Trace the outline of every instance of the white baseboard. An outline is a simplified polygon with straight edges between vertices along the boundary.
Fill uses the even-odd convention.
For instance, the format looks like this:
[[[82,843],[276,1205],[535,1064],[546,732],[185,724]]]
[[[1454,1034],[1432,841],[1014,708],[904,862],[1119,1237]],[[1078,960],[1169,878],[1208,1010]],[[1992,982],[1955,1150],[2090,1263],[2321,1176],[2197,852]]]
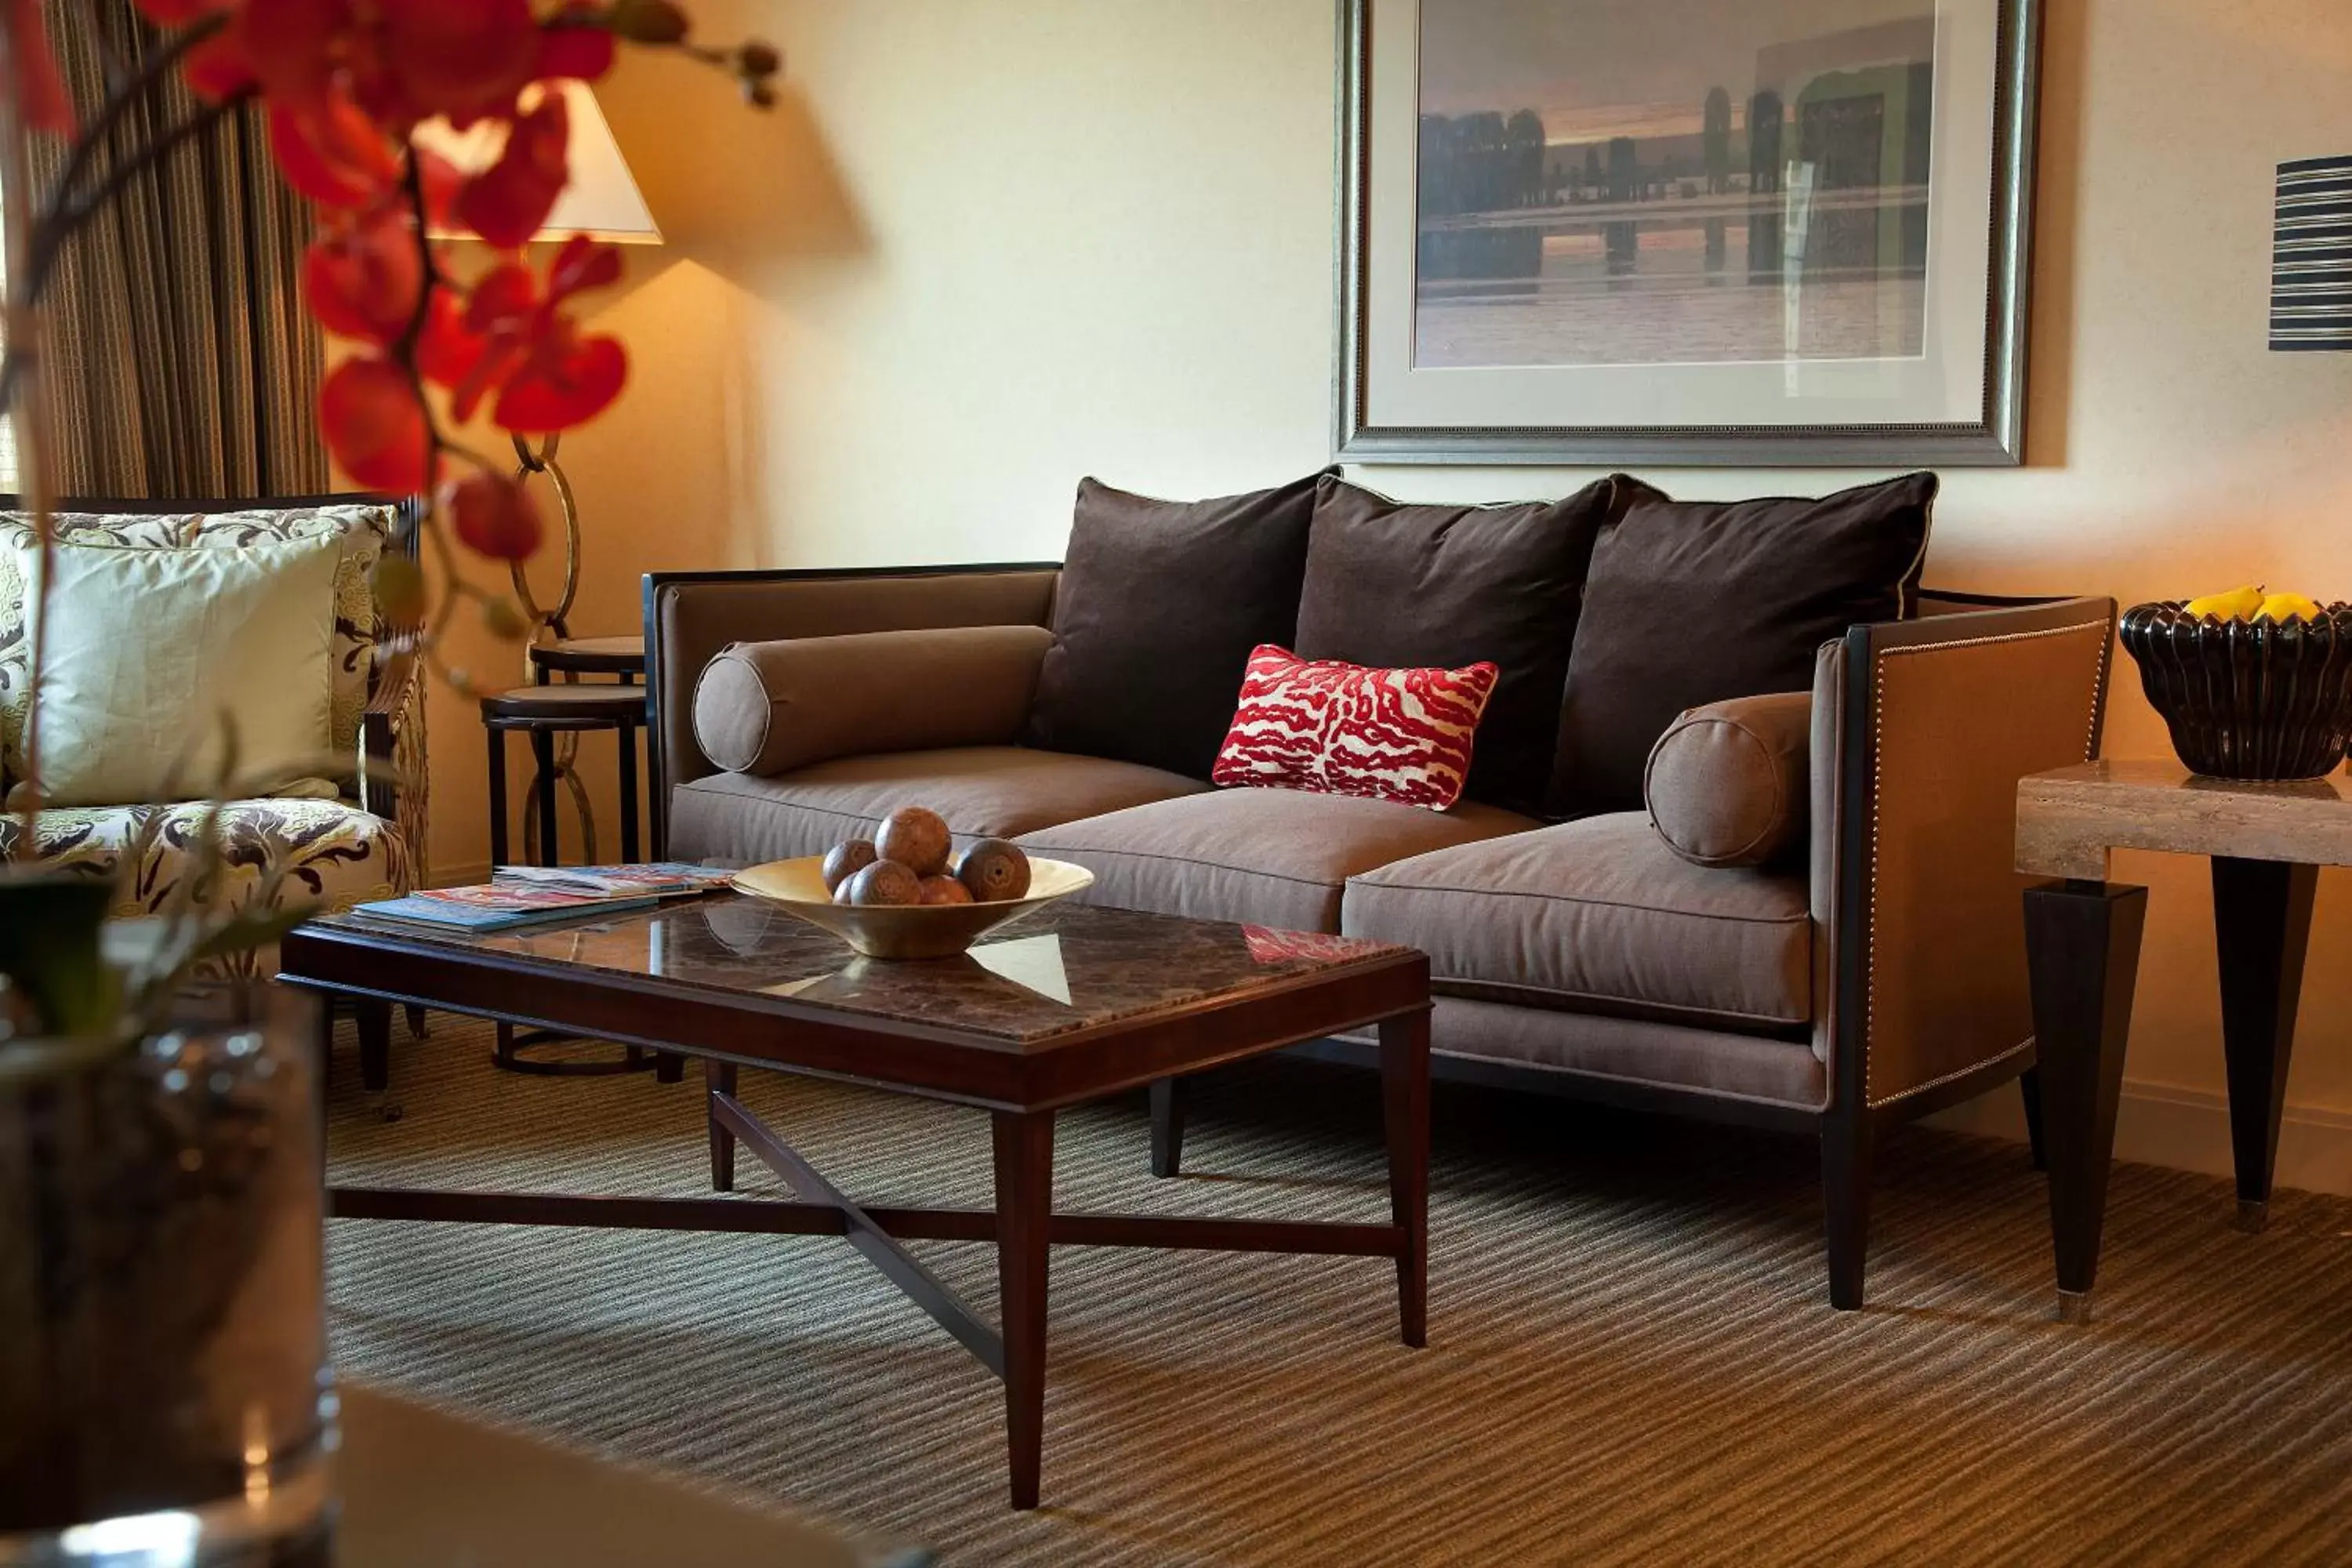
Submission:
[[[2225,1099],[2218,1093],[2176,1086],[2126,1081],[2118,1115],[2116,1151],[2117,1159],[2226,1176],[2234,1171]],[[2336,1195],[2352,1195],[2352,1114],[2323,1108],[2288,1106],[2283,1121],[2275,1172],[2276,1185]],[[2021,1099],[2013,1086],[2003,1089],[1930,1119],[1931,1123],[1958,1131],[2024,1141],[2025,1131]]]

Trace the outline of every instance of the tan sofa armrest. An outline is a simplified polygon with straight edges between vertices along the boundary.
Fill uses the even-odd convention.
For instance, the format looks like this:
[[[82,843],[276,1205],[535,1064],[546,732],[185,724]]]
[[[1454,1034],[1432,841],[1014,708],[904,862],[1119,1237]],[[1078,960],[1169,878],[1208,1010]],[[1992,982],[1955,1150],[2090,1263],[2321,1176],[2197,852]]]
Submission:
[[[1853,628],[1843,641],[1824,647],[1817,668],[1811,768],[1814,807],[1811,904],[1816,929],[1817,1049],[1827,1065],[1832,1100],[1875,1110],[1898,1104],[1921,1111],[1979,1091],[1986,1079],[2030,1063],[2032,1037],[2022,936],[2021,879],[2012,870],[2016,783],[2024,774],[2089,760],[2098,748],[2116,613],[2114,600],[2091,598],[1979,608]]]
[[[730,644],[897,630],[998,625],[1050,626],[1058,567],[1049,563],[834,571],[740,572],[647,574],[644,588],[645,638],[652,707],[649,805],[657,856],[665,844],[670,787],[719,771],[699,749],[693,733],[693,689],[706,664]]]

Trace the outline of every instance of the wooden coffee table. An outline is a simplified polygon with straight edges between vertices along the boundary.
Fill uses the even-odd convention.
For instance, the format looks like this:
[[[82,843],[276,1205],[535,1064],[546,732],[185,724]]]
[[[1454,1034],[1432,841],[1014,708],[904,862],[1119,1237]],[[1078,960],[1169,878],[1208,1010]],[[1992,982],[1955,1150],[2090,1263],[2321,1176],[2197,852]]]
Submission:
[[[709,1085],[710,1177],[716,1191],[730,1191],[739,1145],[775,1173],[798,1199],[625,1197],[331,1187],[328,1211],[336,1217],[842,1236],[1005,1384],[1012,1505],[1034,1508],[1039,1494],[1049,1248],[1055,1244],[1372,1256],[1394,1260],[1404,1342],[1425,1343],[1429,964],[1422,952],[1370,942],[1065,905],[1040,911],[961,958],[895,963],[857,958],[835,939],[745,895],[724,895],[607,919],[488,936],[436,932],[348,914],[307,924],[284,941],[280,980],[326,993],[428,1006],[700,1058]],[[1051,1190],[1055,1113],[1061,1109],[1286,1046],[1370,1026],[1380,1036],[1390,1181],[1389,1223],[1348,1224],[1054,1213]],[[992,1112],[996,1198],[994,1209],[865,1207],[835,1187],[734,1096],[741,1067],[814,1074]],[[905,1250],[906,1239],[994,1241],[999,1254],[1001,1329],[993,1328]]]

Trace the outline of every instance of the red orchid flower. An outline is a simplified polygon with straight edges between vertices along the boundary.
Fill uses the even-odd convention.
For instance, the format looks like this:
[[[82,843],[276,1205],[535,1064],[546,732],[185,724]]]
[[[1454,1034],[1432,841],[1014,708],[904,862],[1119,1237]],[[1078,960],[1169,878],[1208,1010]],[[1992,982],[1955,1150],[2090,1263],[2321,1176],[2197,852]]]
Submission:
[[[556,15],[540,30],[540,52],[534,75],[537,80],[569,79],[593,81],[606,75],[614,64],[616,47],[614,33],[607,27],[587,24],[585,19],[593,13],[593,5],[574,4]]]
[[[0,0],[7,8],[6,27],[10,46],[11,79],[5,84],[26,125],[33,129],[70,136],[77,124],[72,99],[59,73],[47,38],[41,0]]]
[[[618,340],[608,335],[581,336],[569,318],[556,314],[534,345],[523,366],[509,378],[493,409],[493,418],[502,428],[517,434],[553,434],[585,423],[614,403],[626,384],[626,353]]]
[[[512,260],[495,268],[477,282],[465,314],[462,331],[482,346],[453,385],[452,413],[460,420],[470,419],[483,399],[496,390],[491,417],[501,427],[517,434],[543,434],[572,428],[600,413],[618,396],[628,374],[625,353],[617,340],[607,336],[583,336],[562,305],[577,293],[617,282],[622,264],[616,248],[577,235],[566,243],[550,267],[545,293],[527,264]]]
[[[299,193],[327,207],[368,208],[386,201],[397,189],[405,172],[397,150],[374,121],[348,99],[338,94],[327,97],[310,109],[298,109],[273,101],[268,119],[272,154],[285,178]]]
[[[425,258],[419,246],[413,216],[401,205],[387,204],[357,219],[331,218],[303,255],[302,281],[311,314],[327,331],[387,347],[398,342],[410,327],[425,279]]]
[[[493,560],[521,561],[537,552],[544,533],[537,508],[520,483],[504,475],[482,469],[447,488],[444,500],[458,539],[479,553]]]
[[[542,226],[568,182],[568,109],[562,93],[548,91],[533,110],[513,121],[498,162],[467,183],[457,199],[457,215],[467,226],[497,248],[510,249],[525,245]]]
[[[368,356],[345,360],[327,376],[320,392],[320,409],[322,431],[333,457],[360,486],[394,494],[415,494],[428,489],[438,466],[428,419],[405,371],[388,359]]]
[[[454,390],[466,384],[480,365],[488,347],[485,340],[467,328],[465,307],[452,289],[436,289],[428,302],[426,320],[416,347],[416,364],[419,374],[431,384]]]
[[[511,108],[517,93],[533,79],[541,50],[541,34],[529,0],[410,0],[382,8],[384,70],[401,86],[405,101],[423,115],[442,114],[461,129],[479,117]]]

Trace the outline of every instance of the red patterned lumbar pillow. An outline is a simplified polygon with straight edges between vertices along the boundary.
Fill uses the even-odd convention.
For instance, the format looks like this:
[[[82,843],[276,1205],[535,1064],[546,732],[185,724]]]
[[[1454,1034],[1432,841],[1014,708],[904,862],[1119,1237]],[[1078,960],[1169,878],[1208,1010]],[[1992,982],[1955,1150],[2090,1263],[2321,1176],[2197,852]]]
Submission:
[[[1260,645],[1248,661],[1235,716],[1211,773],[1216,785],[1276,787],[1374,798],[1443,811],[1459,799],[1470,765],[1475,729],[1499,677],[1497,665],[1483,662],[1459,668],[1371,668],[1337,661],[1307,660],[1276,645]]]

